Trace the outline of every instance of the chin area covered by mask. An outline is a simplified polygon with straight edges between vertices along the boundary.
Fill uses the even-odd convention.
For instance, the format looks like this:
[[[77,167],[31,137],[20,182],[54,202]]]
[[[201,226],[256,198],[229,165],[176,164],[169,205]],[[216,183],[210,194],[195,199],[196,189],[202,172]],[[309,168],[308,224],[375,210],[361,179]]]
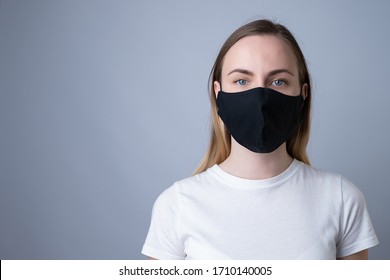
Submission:
[[[258,87],[246,91],[231,93],[221,91],[218,93],[217,100],[218,113],[222,120],[234,139],[240,144],[253,152],[262,153],[269,153],[275,150],[290,138],[299,123],[304,100],[302,96],[290,96],[269,88]]]

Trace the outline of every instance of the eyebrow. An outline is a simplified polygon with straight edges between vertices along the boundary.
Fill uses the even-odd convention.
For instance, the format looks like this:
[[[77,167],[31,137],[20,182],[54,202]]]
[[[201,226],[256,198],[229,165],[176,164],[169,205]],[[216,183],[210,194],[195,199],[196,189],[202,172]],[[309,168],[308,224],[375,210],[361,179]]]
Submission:
[[[269,72],[267,76],[273,76],[280,73],[286,73],[294,77],[294,74],[290,71],[288,69],[282,68],[280,69],[276,69]],[[254,73],[248,70],[244,69],[237,68],[239,69],[235,69],[229,72],[228,75],[230,75],[234,73],[239,73],[251,76],[254,76]]]
[[[286,73],[294,77],[294,74],[290,71],[288,69],[284,69],[284,68],[282,69],[277,69],[269,72],[268,75],[269,76],[273,76],[280,73]]]
[[[233,70],[227,74],[230,75],[234,73],[239,73],[248,75],[253,76],[254,76],[254,73],[248,70],[244,69],[235,69]]]

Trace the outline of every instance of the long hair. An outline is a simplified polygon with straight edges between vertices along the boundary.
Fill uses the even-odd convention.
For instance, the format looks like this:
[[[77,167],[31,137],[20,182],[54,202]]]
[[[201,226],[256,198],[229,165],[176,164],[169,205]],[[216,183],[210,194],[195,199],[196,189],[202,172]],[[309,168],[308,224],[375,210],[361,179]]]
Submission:
[[[218,115],[217,111],[216,98],[213,85],[215,81],[221,82],[221,76],[223,61],[226,54],[233,45],[239,40],[245,37],[255,35],[273,35],[284,40],[291,48],[296,56],[298,67],[300,85],[307,84],[307,95],[305,99],[301,114],[301,122],[286,144],[288,155],[305,163],[310,164],[306,149],[309,138],[310,130],[311,92],[311,85],[310,76],[304,56],[297,42],[289,30],[284,26],[268,20],[256,20],[245,25],[233,32],[223,45],[212,68],[209,78],[209,94],[211,105],[211,114],[212,120],[210,140],[208,149],[201,163],[194,174],[197,174],[204,171],[215,164],[219,164],[225,160],[229,155],[231,150],[231,136],[224,124]]]

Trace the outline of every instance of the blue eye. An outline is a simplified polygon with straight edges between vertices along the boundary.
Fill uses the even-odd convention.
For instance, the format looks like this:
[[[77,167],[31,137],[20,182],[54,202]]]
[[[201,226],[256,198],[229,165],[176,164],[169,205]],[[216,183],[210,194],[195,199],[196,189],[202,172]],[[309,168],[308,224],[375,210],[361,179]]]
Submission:
[[[242,79],[240,79],[235,82],[235,83],[240,86],[243,86],[247,84],[247,81]]]
[[[281,86],[287,83],[283,80],[274,80],[272,83],[273,86]]]

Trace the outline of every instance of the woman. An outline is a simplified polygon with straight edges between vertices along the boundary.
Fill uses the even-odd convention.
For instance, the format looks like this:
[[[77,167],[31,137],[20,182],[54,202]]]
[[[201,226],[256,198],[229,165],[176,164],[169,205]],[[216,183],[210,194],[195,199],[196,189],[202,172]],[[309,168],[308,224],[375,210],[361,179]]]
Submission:
[[[368,259],[368,249],[378,243],[362,194],[353,184],[341,176],[321,171],[310,166],[306,148],[309,136],[311,88],[310,79],[304,56],[292,34],[283,26],[266,20],[258,20],[240,27],[225,42],[214,64],[210,77],[210,95],[213,121],[209,148],[203,161],[194,176],[177,182],[161,194],[154,205],[151,224],[142,253],[152,258],[162,259]]]

